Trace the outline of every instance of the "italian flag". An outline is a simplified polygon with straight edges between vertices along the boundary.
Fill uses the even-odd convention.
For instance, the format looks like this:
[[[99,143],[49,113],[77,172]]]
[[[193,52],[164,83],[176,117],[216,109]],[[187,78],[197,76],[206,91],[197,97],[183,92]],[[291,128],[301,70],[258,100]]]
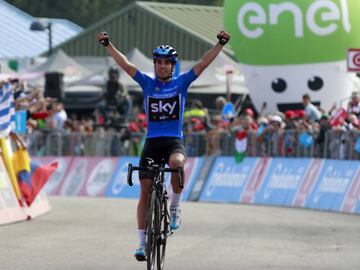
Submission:
[[[246,155],[247,147],[247,133],[244,131],[239,131],[236,133],[235,142],[235,159],[236,163],[238,163],[242,162]]]

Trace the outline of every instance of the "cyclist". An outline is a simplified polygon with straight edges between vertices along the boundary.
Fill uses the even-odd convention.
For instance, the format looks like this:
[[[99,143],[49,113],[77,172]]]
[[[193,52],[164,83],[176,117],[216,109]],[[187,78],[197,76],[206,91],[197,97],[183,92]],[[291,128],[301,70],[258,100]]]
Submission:
[[[182,121],[188,87],[203,71],[215,58],[230,38],[230,34],[224,31],[220,31],[217,36],[219,42],[214,45],[211,49],[204,54],[199,62],[195,64],[193,68],[186,72],[175,78],[173,75],[174,68],[178,60],[178,55],[175,49],[168,45],[161,45],[155,48],[153,52],[153,57],[155,72],[155,78],[152,78],[138,70],[136,66],[127,60],[125,55],[118,51],[110,41],[107,32],[102,32],[97,35],[97,40],[103,45],[119,66],[141,86],[143,94],[148,127],[146,141],[140,157],[140,166],[148,166],[154,163],[159,163],[163,157],[171,169],[177,169],[184,166],[186,159],[186,155],[185,148],[182,141],[183,136],[182,131]],[[153,174],[148,172],[140,172],[139,175],[141,191],[137,211],[137,219],[140,247],[136,250],[135,255],[136,259],[140,261],[145,260],[145,239],[146,216],[149,199],[151,192]],[[170,226],[173,231],[180,226],[180,211],[179,203],[182,190],[179,185],[179,181],[178,174],[171,174],[171,182],[173,190],[173,195],[170,207]]]

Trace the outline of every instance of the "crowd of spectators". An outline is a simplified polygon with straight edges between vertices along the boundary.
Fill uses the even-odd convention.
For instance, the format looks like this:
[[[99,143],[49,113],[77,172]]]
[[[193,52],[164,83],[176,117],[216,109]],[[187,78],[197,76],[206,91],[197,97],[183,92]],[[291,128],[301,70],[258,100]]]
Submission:
[[[315,148],[318,157],[331,156],[344,157],[346,153],[353,150],[360,154],[359,144],[360,122],[360,92],[354,92],[346,108],[338,108],[334,107],[327,111],[312,104],[310,96],[305,94],[302,101],[304,110],[290,110],[283,112],[275,112],[264,115],[265,105],[257,114],[253,109],[239,107],[238,111],[233,114],[229,113],[228,109],[224,110],[227,103],[224,97],[218,97],[215,102],[217,110],[211,114],[196,101],[193,106],[185,115],[186,131],[193,133],[204,133],[206,140],[206,155],[217,155],[222,153],[221,145],[238,131],[246,131],[248,135],[248,154],[259,156],[298,156],[300,151],[307,152],[309,156],[313,156]],[[187,143],[192,150],[196,137],[189,136]],[[346,143],[350,144],[349,148],[345,148]],[[302,152],[302,157],[307,154]],[[323,152],[327,151],[330,155]]]
[[[346,108],[339,108],[333,107],[329,112],[312,104],[310,95],[305,94],[302,101],[304,106],[304,110],[290,110],[283,112],[275,112],[265,115],[266,103],[259,113],[250,108],[245,108],[240,104],[233,104],[222,96],[217,97],[214,104],[215,109],[210,110],[204,107],[200,100],[192,100],[190,107],[184,113],[184,129],[186,147],[190,155],[204,154],[209,155],[215,155],[224,154],[223,147],[225,141],[229,141],[237,131],[245,131],[249,133],[248,149],[249,155],[268,155],[295,156],[295,151],[299,145],[305,149],[310,146],[315,146],[323,152],[326,141],[333,139],[333,149],[337,147],[347,139],[343,132],[360,131],[360,92],[354,92]],[[26,140],[31,153],[37,155],[44,154],[44,148],[38,147],[41,142],[44,146],[44,136],[52,135],[51,146],[57,152],[59,136],[73,135],[74,140],[66,145],[70,148],[68,154],[82,155],[88,153],[86,138],[91,138],[97,144],[93,148],[93,153],[104,154],[111,153],[116,155],[122,152],[118,149],[128,149],[127,154],[139,155],[146,131],[146,116],[142,110],[141,106],[136,106],[128,93],[124,94],[120,88],[114,95],[117,99],[112,100],[108,97],[103,96],[93,115],[81,116],[74,113],[68,114],[64,108],[64,103],[53,98],[44,97],[42,89],[34,87],[28,87],[26,81],[10,80],[14,93],[15,106],[16,110],[27,110],[27,129]],[[327,137],[328,131],[332,131],[337,140]],[[110,135],[114,138],[110,141],[106,138]],[[111,100],[111,106],[105,106]],[[203,149],[199,153],[199,146]]]

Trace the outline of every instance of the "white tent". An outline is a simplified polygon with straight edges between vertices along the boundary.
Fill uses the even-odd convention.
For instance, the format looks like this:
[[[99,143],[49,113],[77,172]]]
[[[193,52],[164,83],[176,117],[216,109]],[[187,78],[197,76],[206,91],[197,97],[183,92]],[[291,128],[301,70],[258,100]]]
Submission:
[[[222,52],[220,53],[204,72],[199,77],[196,81],[194,81],[189,89],[189,93],[218,94],[226,94],[226,69],[232,69],[232,75],[230,76],[231,82],[230,84],[232,93],[241,94],[248,93],[248,89],[244,86],[243,77],[240,71],[240,65],[235,61]],[[154,65],[152,60],[146,56],[136,48],[134,48],[126,55],[129,61],[135,65],[140,71],[154,78]],[[103,65],[103,69],[97,72],[85,77],[80,80],[74,81],[68,84],[69,86],[78,85],[91,85],[100,87],[106,84],[108,70],[111,65],[108,59],[106,61],[110,65]],[[139,85],[125,72],[119,67],[120,76],[119,81],[126,89],[134,91],[140,91]],[[185,72],[194,66],[197,63],[194,61],[180,61],[180,66],[181,72]]]
[[[154,65],[152,60],[147,57],[141,52],[136,48],[134,48],[126,55],[129,61],[135,65],[140,71],[152,77],[154,77]],[[119,79],[120,83],[129,88],[137,88],[139,87],[137,83],[125,72],[122,70],[120,70],[120,77]]]
[[[229,75],[231,92],[234,93],[241,94],[248,93],[248,91],[244,84],[244,77],[240,71],[240,65],[235,61],[222,52],[221,51],[217,57],[214,60],[204,71],[192,84],[189,90],[190,93],[209,93],[224,94],[226,93],[227,71],[231,71],[231,75]],[[183,61],[181,64],[181,68],[182,72],[186,71],[196,64],[196,61]]]
[[[47,59],[47,61],[37,66],[31,68],[26,71],[32,73],[37,72],[41,72],[44,74],[47,72],[59,72],[64,74],[64,81],[65,83],[73,81],[79,80],[91,74],[88,70],[80,65],[63,51],[62,50],[58,50]],[[44,85],[44,78],[42,78],[31,83],[35,84],[39,84]]]

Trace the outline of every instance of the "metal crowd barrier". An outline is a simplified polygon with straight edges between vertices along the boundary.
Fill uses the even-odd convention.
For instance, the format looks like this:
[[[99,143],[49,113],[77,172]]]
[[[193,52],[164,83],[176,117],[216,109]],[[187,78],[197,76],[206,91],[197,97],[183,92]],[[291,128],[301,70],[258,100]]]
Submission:
[[[247,156],[258,157],[307,157],[335,159],[360,160],[360,154],[355,149],[355,145],[360,136],[360,131],[341,131],[331,130],[326,132],[322,137],[315,133],[310,135],[311,139],[305,145],[300,138],[303,132],[296,130],[284,130],[280,131],[267,132],[265,136],[260,136],[254,132],[248,133],[248,147]],[[55,132],[57,131],[47,132],[37,131],[28,135],[28,148],[31,155],[36,156],[138,156],[140,154],[144,140],[144,133],[139,133],[125,134],[121,132],[99,130],[91,134]],[[232,156],[235,152],[235,138],[236,132],[202,132],[185,134],[184,137],[185,146],[189,156],[214,156],[218,155],[227,156]]]

